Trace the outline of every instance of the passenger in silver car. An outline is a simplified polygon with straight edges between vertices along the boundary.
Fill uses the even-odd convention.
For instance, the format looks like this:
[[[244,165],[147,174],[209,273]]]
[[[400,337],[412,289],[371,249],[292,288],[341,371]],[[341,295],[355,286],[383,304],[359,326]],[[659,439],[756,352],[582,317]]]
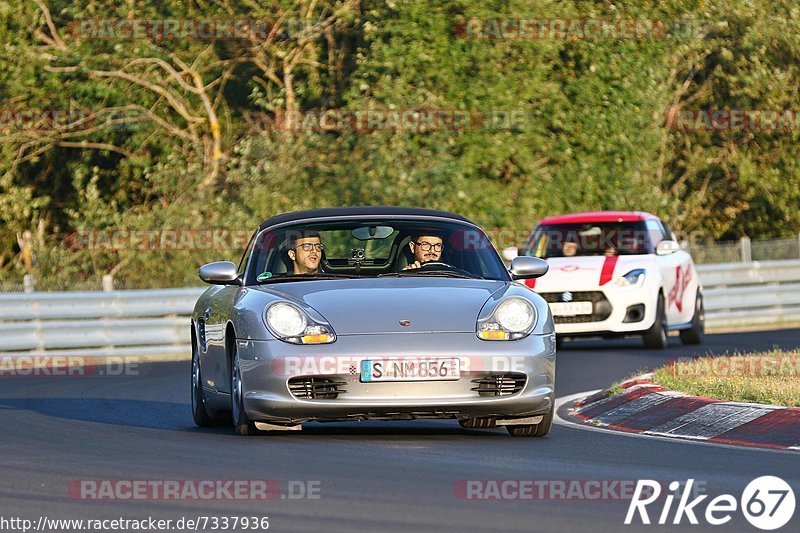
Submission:
[[[293,275],[306,274],[314,274],[320,272],[320,263],[324,247],[317,232],[306,232],[299,237],[292,240],[289,245],[288,254],[293,264]]]

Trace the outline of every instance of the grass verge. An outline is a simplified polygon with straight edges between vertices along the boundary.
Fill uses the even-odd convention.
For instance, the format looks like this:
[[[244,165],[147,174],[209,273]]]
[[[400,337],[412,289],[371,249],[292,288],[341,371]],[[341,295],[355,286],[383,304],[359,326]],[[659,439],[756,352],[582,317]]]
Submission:
[[[736,401],[796,407],[800,407],[800,351],[792,351],[788,352],[777,350],[772,352],[712,357],[681,358],[653,371],[653,382],[673,390],[680,391],[691,395],[702,396],[727,401]]]
[[[644,368],[640,368],[640,369],[624,378],[613,382],[611,386],[607,390],[609,396],[613,396],[622,392],[625,390],[621,385],[626,382],[636,378],[646,373],[649,373],[650,371]]]

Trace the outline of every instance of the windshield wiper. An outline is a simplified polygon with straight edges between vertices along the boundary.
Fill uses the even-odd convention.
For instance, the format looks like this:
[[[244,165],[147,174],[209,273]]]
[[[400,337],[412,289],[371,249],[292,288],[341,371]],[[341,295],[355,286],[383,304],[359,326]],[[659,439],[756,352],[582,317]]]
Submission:
[[[451,271],[436,270],[430,271],[419,271],[419,269],[408,269],[410,270],[388,273],[381,274],[377,277],[420,277],[424,276],[441,277],[447,277],[467,279],[484,279],[479,277],[469,276]]]
[[[282,276],[278,276],[267,278],[258,283],[264,284],[274,282],[313,280],[347,279],[353,278],[354,276],[346,274],[332,273],[315,273],[311,274],[303,274]]]

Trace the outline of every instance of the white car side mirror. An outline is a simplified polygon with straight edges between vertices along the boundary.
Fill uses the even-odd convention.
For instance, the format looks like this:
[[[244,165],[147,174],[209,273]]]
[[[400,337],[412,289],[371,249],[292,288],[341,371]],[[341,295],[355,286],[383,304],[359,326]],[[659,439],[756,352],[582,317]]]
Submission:
[[[504,260],[510,262],[514,259],[519,256],[519,251],[517,247],[507,247],[502,250],[501,255]]]
[[[678,251],[681,249],[679,243],[675,241],[671,240],[662,240],[656,247],[656,255],[662,256],[665,255],[669,255]]]

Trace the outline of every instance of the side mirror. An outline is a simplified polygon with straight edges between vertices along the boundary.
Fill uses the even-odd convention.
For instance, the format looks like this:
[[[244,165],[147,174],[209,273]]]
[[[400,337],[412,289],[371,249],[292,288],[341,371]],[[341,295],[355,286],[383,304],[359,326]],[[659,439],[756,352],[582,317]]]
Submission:
[[[535,278],[542,276],[547,273],[549,269],[549,265],[545,260],[538,258],[526,256],[518,256],[512,260],[510,270],[509,268],[513,280]]]
[[[669,255],[678,251],[681,249],[679,243],[675,241],[671,240],[662,240],[656,247],[656,255],[662,256]]]
[[[209,284],[222,285],[236,285],[240,284],[237,270],[237,266],[233,263],[228,261],[219,261],[206,264],[199,268],[198,274],[201,280]]]
[[[512,261],[519,256],[519,251],[517,247],[507,247],[502,250],[501,255],[504,260],[508,262]]]

